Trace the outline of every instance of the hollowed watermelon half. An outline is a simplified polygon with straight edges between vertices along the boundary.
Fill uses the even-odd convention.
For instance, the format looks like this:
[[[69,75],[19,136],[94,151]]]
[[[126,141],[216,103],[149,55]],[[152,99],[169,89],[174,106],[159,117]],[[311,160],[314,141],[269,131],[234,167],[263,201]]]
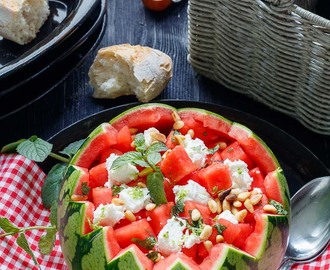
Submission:
[[[284,254],[288,238],[290,206],[288,186],[284,174],[276,157],[263,141],[247,127],[206,110],[191,108],[178,109],[164,104],[151,103],[137,106],[98,126],[87,138],[68,166],[59,197],[58,220],[60,242],[68,269],[76,270],[103,269],[259,269],[276,270]],[[119,167],[107,167],[109,162],[121,156],[126,157]],[[128,195],[133,201],[126,200]],[[141,133],[144,139],[141,143]]]

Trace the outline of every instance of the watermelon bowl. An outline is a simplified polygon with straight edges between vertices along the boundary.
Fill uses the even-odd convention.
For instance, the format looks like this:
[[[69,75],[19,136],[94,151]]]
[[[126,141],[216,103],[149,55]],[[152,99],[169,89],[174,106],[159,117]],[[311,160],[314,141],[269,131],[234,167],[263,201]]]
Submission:
[[[76,270],[87,269],[277,269],[284,255],[288,241],[290,206],[289,188],[282,169],[277,159],[267,145],[247,127],[208,110],[190,107],[177,109],[172,106],[160,103],[150,103],[136,106],[122,112],[107,122],[102,122],[91,132],[68,164],[58,200],[58,229],[61,246],[68,268]]]

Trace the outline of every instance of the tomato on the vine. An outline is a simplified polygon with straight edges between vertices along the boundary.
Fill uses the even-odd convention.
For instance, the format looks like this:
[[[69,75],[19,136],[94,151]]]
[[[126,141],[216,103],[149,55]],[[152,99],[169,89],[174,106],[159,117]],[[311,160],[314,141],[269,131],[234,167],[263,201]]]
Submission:
[[[172,0],[142,0],[143,3],[146,8],[153,11],[162,11],[169,7],[172,3]]]

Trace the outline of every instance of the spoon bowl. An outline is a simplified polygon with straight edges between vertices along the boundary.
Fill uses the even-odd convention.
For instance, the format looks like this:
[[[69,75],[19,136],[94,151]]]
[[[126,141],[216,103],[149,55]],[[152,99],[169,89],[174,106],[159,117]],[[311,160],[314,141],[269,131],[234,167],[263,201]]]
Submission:
[[[304,262],[312,260],[322,253],[329,244],[330,236],[330,213],[329,209],[330,203],[330,176],[317,178],[309,182],[296,192],[291,199],[291,204],[292,210],[291,217],[291,221],[289,233],[289,240],[286,252],[280,269],[288,269],[294,263]]]

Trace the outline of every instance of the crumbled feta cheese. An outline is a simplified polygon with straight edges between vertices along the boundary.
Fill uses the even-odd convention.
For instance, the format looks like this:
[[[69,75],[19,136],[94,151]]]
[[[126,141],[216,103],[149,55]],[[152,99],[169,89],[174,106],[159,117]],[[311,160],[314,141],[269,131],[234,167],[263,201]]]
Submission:
[[[116,158],[118,158],[118,155],[112,153],[106,161],[106,167],[108,171],[108,182],[110,183],[106,184],[111,187],[116,182],[123,183],[127,183],[137,178],[139,172],[137,168],[135,166],[128,162],[124,165],[120,167],[115,169],[111,169],[112,165]]]
[[[145,143],[146,147],[149,147],[154,141],[153,136],[152,138],[151,134],[156,133],[160,133],[157,129],[152,127],[153,128],[150,128],[146,130],[145,130],[143,134],[145,139]]]
[[[173,191],[175,195],[175,202],[181,201],[179,200],[185,201],[189,200],[201,203],[202,204],[207,204],[211,197],[210,195],[204,187],[200,185],[196,182],[192,180],[188,180],[188,184],[180,186],[181,185],[177,185],[173,187]]]
[[[101,204],[95,209],[94,213],[93,224],[98,224],[102,221],[107,223],[107,225],[112,226],[113,226],[125,216],[124,211],[125,213],[125,207],[112,204],[107,204],[105,205]]]
[[[148,188],[132,187],[127,187],[122,190],[119,194],[119,199],[120,199],[125,202],[126,209],[132,211],[130,212],[136,213],[143,209],[147,204],[151,202],[150,196],[149,193]]]
[[[199,236],[193,233],[190,233],[190,235],[188,230],[186,230],[186,234],[185,232],[183,239],[184,239],[184,245],[183,245],[184,247],[189,249],[190,248],[196,244],[200,243],[201,241]]]
[[[228,166],[230,170],[232,183],[232,188],[240,192],[248,191],[250,189],[253,178],[249,175],[247,165],[244,161],[241,160],[233,161],[226,159],[223,163]]]
[[[168,255],[174,252],[178,252],[181,251],[183,244],[183,235],[184,235],[183,231],[185,230],[186,226],[186,221],[180,218],[172,217],[172,218],[168,220],[166,224],[159,233],[157,239],[158,237],[158,249],[162,254],[167,255]]]
[[[188,155],[194,164],[199,168],[203,167],[205,163],[206,157],[208,153],[208,150],[203,141],[198,138],[194,139],[192,139],[190,134],[186,134],[185,136],[184,143],[184,147]]]
[[[223,218],[221,219],[225,219],[229,221],[234,224],[238,224],[238,220],[236,218],[229,210],[226,210],[224,211],[220,214],[218,215],[218,219]]]

